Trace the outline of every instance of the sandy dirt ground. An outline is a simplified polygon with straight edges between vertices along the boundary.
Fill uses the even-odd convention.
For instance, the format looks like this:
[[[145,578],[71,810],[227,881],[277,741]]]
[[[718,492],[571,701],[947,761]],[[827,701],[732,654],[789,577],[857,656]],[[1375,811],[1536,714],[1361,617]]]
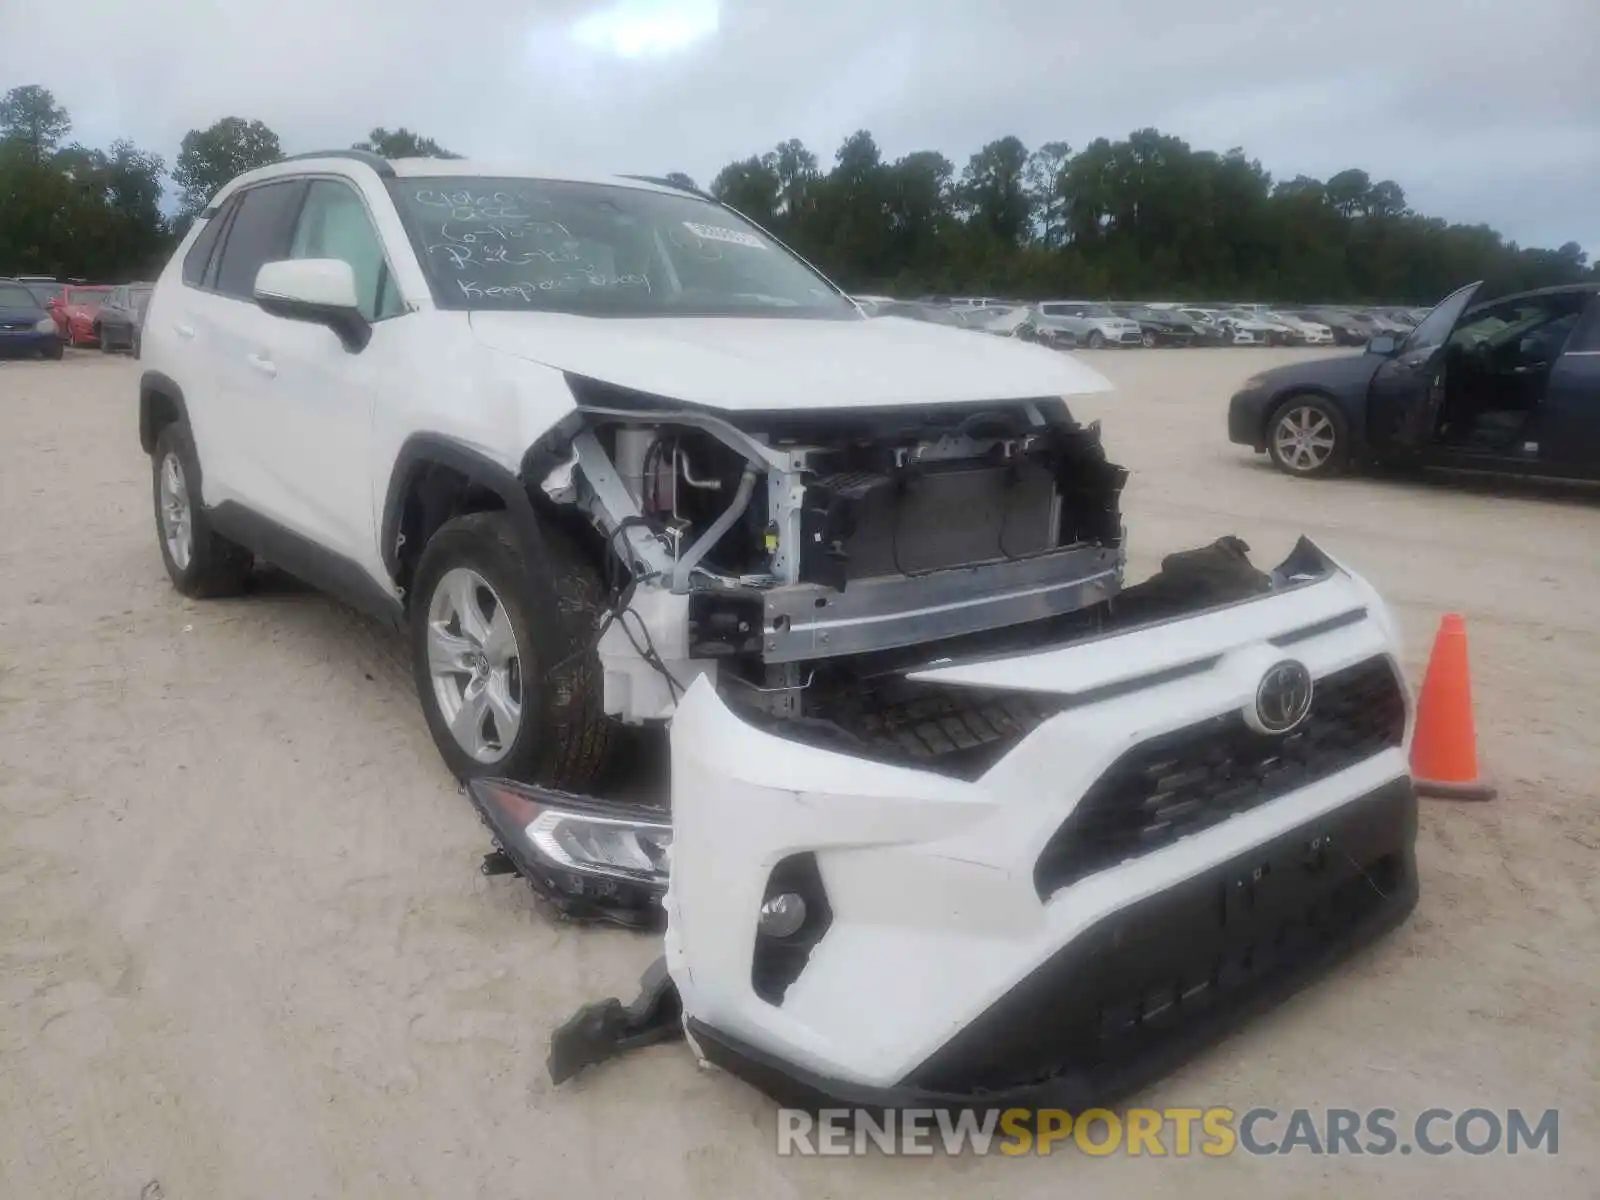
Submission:
[[[1237,532],[1269,566],[1305,531],[1374,579],[1399,612],[1416,681],[1441,613],[1462,610],[1471,636],[1483,752],[1504,793],[1490,806],[1426,803],[1420,845],[1423,898],[1413,919],[1385,942],[1136,1099],[1155,1106],[1390,1107],[1410,1118],[1430,1107],[1561,1108],[1558,1157],[1087,1158],[778,1158],[774,1106],[732,1078],[699,1070],[681,1044],[640,1052],[556,1092],[543,1074],[547,1032],[583,1002],[631,990],[659,944],[642,936],[559,925],[517,881],[478,875],[486,837],[433,751],[394,637],[280,576],[240,601],[190,603],[169,588],[153,537],[148,464],[136,444],[134,362],[75,353],[63,364],[0,363],[0,1095],[0,1196],[7,1200],[621,1196],[907,1197],[1286,1196],[1600,1194],[1596,1115],[1600,739],[1600,503],[1592,495],[1454,482],[1290,481],[1224,438],[1225,400],[1241,378],[1296,351],[1106,352],[1089,356],[1122,390],[1076,408],[1104,421],[1113,456],[1134,470],[1125,498],[1137,577],[1166,552]]]

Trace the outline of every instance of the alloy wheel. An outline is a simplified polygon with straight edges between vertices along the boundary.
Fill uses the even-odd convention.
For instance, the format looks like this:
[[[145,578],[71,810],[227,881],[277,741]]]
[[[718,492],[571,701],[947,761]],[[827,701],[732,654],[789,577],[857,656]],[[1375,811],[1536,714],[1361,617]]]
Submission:
[[[179,572],[186,571],[192,558],[193,542],[192,509],[182,465],[176,451],[169,451],[164,457],[160,471],[159,490],[161,531],[170,559]]]
[[[1280,461],[1295,473],[1309,474],[1325,466],[1336,450],[1337,435],[1331,419],[1316,406],[1302,405],[1290,408],[1280,415],[1274,426],[1274,442]]]
[[[428,668],[440,714],[460,748],[480,763],[494,763],[507,755],[516,739],[523,715],[523,684],[519,652],[509,613],[498,594],[482,575],[466,567],[455,567],[441,576],[429,604],[427,640]]]

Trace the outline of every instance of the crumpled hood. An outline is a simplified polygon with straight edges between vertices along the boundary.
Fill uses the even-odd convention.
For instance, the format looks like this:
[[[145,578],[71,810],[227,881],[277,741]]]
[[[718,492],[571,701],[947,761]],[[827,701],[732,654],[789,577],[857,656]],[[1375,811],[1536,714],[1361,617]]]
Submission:
[[[773,318],[594,318],[563,313],[472,312],[473,334],[481,345],[558,369],[646,393],[731,411],[827,409],[1071,396],[1112,390],[1108,380],[1069,355],[1010,339],[895,317],[843,321]]]

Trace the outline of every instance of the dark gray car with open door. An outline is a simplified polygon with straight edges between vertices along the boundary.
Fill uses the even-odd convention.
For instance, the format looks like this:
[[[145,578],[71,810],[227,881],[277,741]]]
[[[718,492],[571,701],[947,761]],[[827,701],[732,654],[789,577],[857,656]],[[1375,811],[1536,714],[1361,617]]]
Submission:
[[[96,333],[102,351],[108,353],[118,350],[125,350],[137,354],[141,337],[144,315],[153,287],[151,283],[135,283],[116,287],[96,315]]]
[[[1289,365],[1249,378],[1231,400],[1228,422],[1230,440],[1268,454],[1282,471],[1296,476],[1324,476],[1366,462],[1409,462],[1432,466],[1578,478],[1600,478],[1600,282],[1507,295],[1475,304],[1479,283],[1453,292],[1404,337],[1374,336],[1364,353]]]

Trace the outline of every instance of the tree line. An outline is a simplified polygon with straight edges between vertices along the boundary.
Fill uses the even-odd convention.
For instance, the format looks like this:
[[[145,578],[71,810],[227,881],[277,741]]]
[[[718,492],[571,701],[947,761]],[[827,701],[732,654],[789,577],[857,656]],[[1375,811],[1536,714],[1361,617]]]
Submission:
[[[1041,297],[1431,303],[1465,282],[1483,278],[1489,295],[1592,278],[1583,249],[1571,241],[1554,250],[1520,247],[1486,225],[1454,224],[1411,210],[1400,184],[1352,167],[1324,180],[1304,176],[1278,181],[1238,147],[1219,154],[1148,127],[1115,142],[1101,137],[1076,151],[1064,141],[1048,142],[1030,151],[1016,136],[985,144],[960,170],[943,154],[925,149],[888,161],[865,129],[844,139],[829,170],[797,139],[724,167],[711,183],[710,192],[770,230],[847,287],[903,295],[935,293]]]
[[[170,173],[163,157],[120,139],[104,150],[66,141],[73,127],[69,112],[42,86],[25,84],[0,96],[0,274],[41,274],[57,278],[108,281],[154,278],[194,217],[225,184],[240,173],[284,158],[279,136],[261,121],[229,116],[185,135]],[[377,128],[351,147],[390,156],[459,157],[430,139],[403,128]],[[170,216],[162,209],[170,180],[177,208]]]
[[[1151,128],[1114,142],[1102,137],[1077,150],[1057,140],[1031,150],[1013,135],[989,142],[960,169],[938,151],[922,150],[888,161],[865,129],[845,139],[828,168],[797,138],[722,168],[708,192],[762,225],[850,289],[906,295],[930,293],[1100,297],[1430,303],[1464,282],[1484,278],[1491,294],[1594,278],[1583,249],[1571,241],[1554,250],[1520,247],[1485,224],[1454,224],[1411,210],[1400,184],[1351,167],[1324,180],[1303,176],[1277,181],[1242,150],[1206,151]],[[107,280],[153,276],[194,215],[236,174],[283,158],[279,136],[261,121],[229,116],[185,135],[169,175],[164,158],[121,139],[102,151],[68,141],[71,118],[44,87],[29,84],[0,97],[0,271]],[[407,128],[378,128],[352,146],[388,156],[460,157]],[[175,190],[176,214],[163,215],[167,179]],[[693,189],[693,179],[676,171],[667,178]]]

